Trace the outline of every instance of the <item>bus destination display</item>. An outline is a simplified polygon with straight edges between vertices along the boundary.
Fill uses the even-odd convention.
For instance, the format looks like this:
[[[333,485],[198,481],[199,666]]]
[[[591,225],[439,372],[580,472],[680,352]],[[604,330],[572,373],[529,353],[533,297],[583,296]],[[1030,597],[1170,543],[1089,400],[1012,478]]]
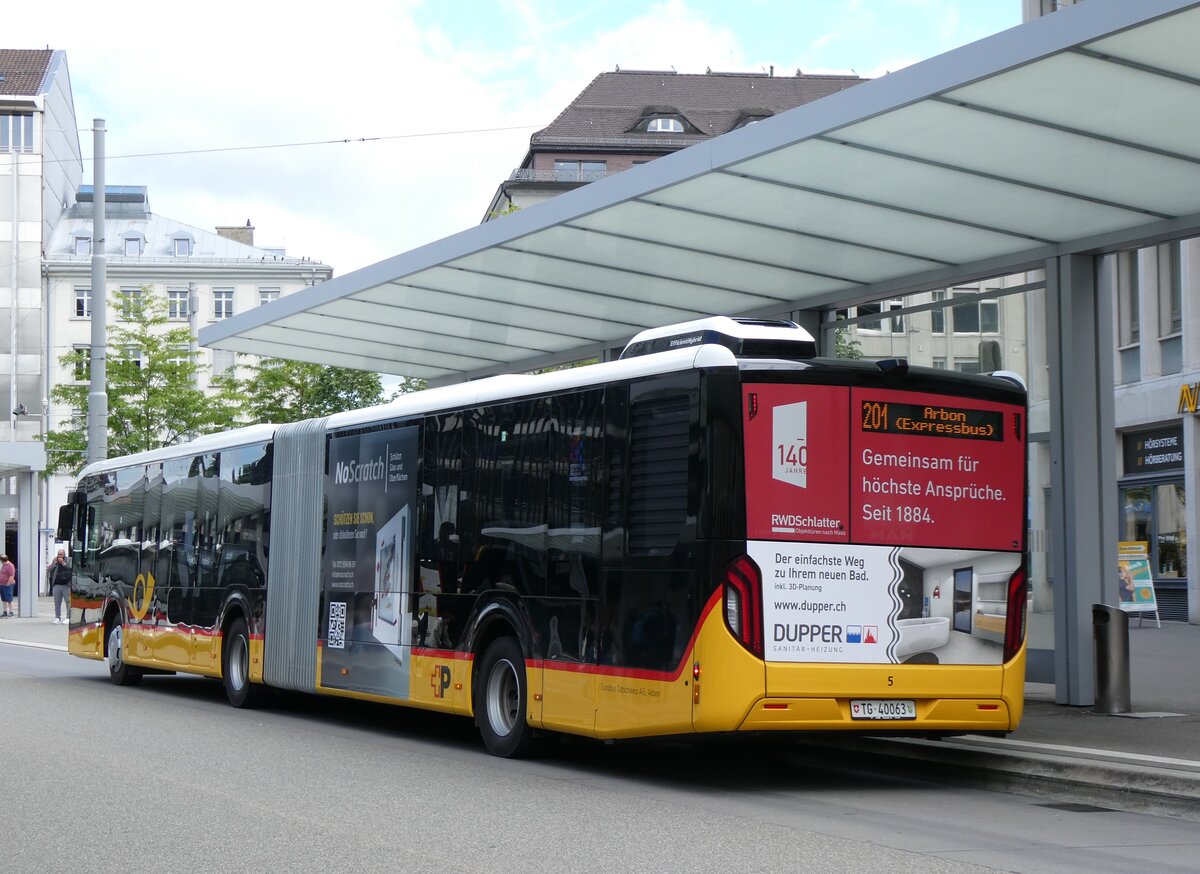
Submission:
[[[962,408],[936,404],[923,405],[886,401],[873,398],[861,400],[862,430],[866,431],[905,435],[999,441],[1003,439],[1003,415],[999,411]]]

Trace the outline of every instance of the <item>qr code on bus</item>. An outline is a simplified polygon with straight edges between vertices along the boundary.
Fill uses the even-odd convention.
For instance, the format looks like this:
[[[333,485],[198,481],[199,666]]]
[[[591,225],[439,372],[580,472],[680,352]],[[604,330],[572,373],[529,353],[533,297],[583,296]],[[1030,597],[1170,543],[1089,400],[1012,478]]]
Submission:
[[[347,603],[343,601],[332,601],[329,605],[327,640],[327,648],[345,649]]]

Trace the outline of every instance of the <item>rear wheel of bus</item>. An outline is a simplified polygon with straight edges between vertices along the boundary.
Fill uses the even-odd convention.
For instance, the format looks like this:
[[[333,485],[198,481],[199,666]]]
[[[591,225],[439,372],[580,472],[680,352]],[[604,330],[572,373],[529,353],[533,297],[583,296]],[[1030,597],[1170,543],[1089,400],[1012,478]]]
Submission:
[[[125,659],[123,627],[119,619],[114,618],[107,627],[106,644],[106,651],[110,680],[115,684],[121,686],[130,686],[140,684],[143,674],[141,670],[128,664]]]
[[[223,637],[222,654],[222,680],[229,704],[239,708],[249,708],[257,706],[262,697],[263,687],[250,682],[250,641],[247,625],[243,619],[237,618],[229,626]]]
[[[477,680],[475,700],[476,719],[486,748],[491,754],[503,757],[521,757],[529,755],[533,751],[535,743],[532,729],[527,722],[528,692],[524,657],[519,643],[514,637],[502,637],[492,642],[485,650]]]

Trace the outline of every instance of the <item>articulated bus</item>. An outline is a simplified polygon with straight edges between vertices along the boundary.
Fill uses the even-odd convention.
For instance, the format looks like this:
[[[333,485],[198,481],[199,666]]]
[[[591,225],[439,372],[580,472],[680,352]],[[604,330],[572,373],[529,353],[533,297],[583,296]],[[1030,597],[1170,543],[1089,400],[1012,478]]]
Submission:
[[[900,360],[877,362],[816,359],[813,338],[792,322],[718,317],[641,333],[615,361],[539,375],[500,376],[406,395],[382,406],[281,426],[257,426],[88,466],[60,516],[60,536],[72,542],[70,653],[106,662],[113,683],[132,686],[149,674],[186,672],[218,678],[233,706],[252,706],[271,688],[365,699],[471,716],[493,755],[521,756],[553,732],[607,739],[699,733],[835,730],[918,735],[1012,731],[1022,716],[1025,654],[1026,397],[1020,378],[915,368]]]

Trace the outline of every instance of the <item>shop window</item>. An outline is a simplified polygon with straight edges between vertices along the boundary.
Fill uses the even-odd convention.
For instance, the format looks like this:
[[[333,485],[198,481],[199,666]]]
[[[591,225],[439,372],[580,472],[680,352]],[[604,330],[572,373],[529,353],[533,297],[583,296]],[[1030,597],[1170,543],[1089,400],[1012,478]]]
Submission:
[[[1121,489],[1121,540],[1147,542],[1156,579],[1183,579],[1187,573],[1186,498],[1183,483],[1126,486]]]

